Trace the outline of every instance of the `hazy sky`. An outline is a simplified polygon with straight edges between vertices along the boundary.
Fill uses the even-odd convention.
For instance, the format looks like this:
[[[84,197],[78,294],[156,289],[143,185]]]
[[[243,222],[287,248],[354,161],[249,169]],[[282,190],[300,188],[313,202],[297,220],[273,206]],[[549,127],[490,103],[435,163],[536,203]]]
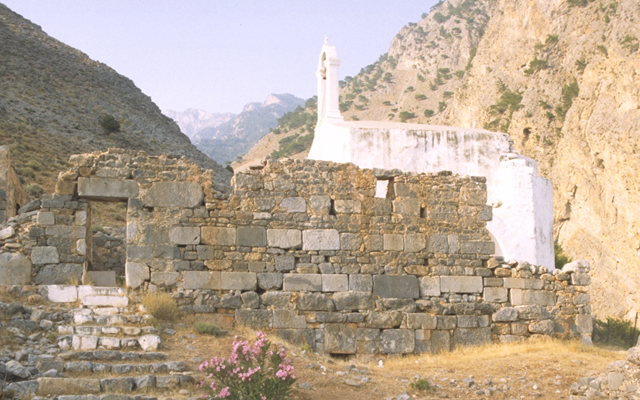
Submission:
[[[325,33],[329,38],[329,43],[337,46],[338,56],[342,59],[340,77],[357,74],[361,68],[376,61],[380,55],[388,51],[391,40],[404,24],[419,21],[422,13],[427,12],[437,0],[331,0],[319,1],[297,0],[209,0],[0,0],[5,5],[41,27],[49,35],[88,54],[91,58],[103,62],[129,78],[162,109],[183,110],[189,108],[197,108],[212,112],[239,112],[244,104],[254,101],[263,101],[269,93],[290,93],[306,99],[316,93],[315,71]]]

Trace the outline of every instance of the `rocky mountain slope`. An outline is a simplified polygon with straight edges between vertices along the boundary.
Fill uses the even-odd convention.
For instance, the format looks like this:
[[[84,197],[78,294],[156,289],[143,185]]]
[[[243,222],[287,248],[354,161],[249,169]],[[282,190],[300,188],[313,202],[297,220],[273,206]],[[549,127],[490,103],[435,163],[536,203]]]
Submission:
[[[272,129],[278,125],[278,119],[287,113],[304,104],[304,100],[289,94],[270,94],[263,103],[253,102],[245,105],[240,114],[212,114],[199,110],[189,110],[182,112],[169,111],[164,113],[174,119],[195,145],[212,159],[220,163],[231,161],[244,154]]]
[[[214,169],[218,187],[228,186],[231,174],[197,149],[170,118],[164,116],[151,99],[137,88],[133,82],[102,63],[91,60],[88,56],[47,35],[41,28],[0,4],[0,103],[0,142],[11,147],[15,166],[25,182],[31,184],[32,194],[42,187],[51,192],[57,172],[64,168],[70,154],[120,147],[143,150],[150,154],[169,153],[190,157],[202,167]],[[109,133],[99,122],[105,115],[120,123],[120,129]]]
[[[637,262],[640,252],[640,188],[638,184],[640,123],[640,3],[634,0],[605,1],[583,0],[448,0],[438,4],[417,23],[409,23],[393,38],[389,52],[354,76],[342,81],[341,108],[346,120],[388,120],[468,127],[481,127],[510,134],[518,151],[538,161],[541,174],[554,182],[555,239],[572,259],[585,258],[592,260],[592,303],[598,316],[634,317],[640,305],[640,267]]]

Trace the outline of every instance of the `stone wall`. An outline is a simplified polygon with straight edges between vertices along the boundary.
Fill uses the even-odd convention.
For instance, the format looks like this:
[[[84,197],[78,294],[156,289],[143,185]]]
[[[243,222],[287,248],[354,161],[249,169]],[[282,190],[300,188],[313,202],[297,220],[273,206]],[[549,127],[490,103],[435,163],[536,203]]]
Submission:
[[[440,352],[462,345],[519,340],[544,335],[563,337],[590,336],[589,266],[581,262],[551,274],[546,267],[492,257],[495,249],[485,225],[492,215],[487,202],[485,178],[456,176],[448,172],[421,174],[361,169],[353,165],[307,160],[268,162],[264,167],[234,176],[231,195],[213,190],[211,171],[202,171],[184,159],[147,156],[141,153],[112,150],[106,153],[71,156],[71,169],[61,174],[55,194],[44,198],[28,230],[29,244],[22,250],[33,262],[36,284],[65,283],[85,271],[91,215],[87,215],[89,201],[127,201],[126,282],[131,289],[170,290],[185,312],[207,314],[222,322],[231,320],[256,328],[271,329],[288,340],[334,354]],[[388,182],[386,197],[375,197],[379,180]]]
[[[6,146],[0,146],[0,222],[3,222],[17,214],[18,210],[29,202],[29,197],[20,182],[18,177],[11,164],[11,157],[9,148]]]

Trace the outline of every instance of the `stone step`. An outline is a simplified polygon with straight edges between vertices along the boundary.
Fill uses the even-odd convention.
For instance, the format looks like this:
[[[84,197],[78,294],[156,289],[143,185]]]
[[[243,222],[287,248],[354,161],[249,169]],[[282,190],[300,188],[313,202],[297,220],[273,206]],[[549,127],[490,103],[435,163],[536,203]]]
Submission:
[[[97,287],[85,285],[76,286],[72,285],[47,285],[46,288],[47,299],[52,302],[61,303],[73,303],[77,301],[86,306],[97,306],[126,307],[128,304],[128,292],[125,288],[111,287]]]
[[[57,344],[59,348],[66,351],[72,349],[77,351],[88,350],[95,350],[99,348],[107,350],[116,350],[122,348],[127,349],[140,348],[145,351],[156,351],[161,342],[160,337],[156,334],[146,334],[140,337],[124,338],[119,338],[111,336],[99,336],[78,334],[61,336],[57,340]]]
[[[129,393],[151,389],[174,389],[178,387],[189,387],[195,383],[195,379],[189,375],[155,375],[151,374],[137,377],[91,378],[59,378],[41,377],[33,380],[11,383],[6,388],[14,391],[14,398],[25,399],[32,398],[34,393],[37,396],[55,397],[59,400],[76,400],[80,398],[106,400],[137,399],[151,400],[156,398],[149,396],[140,396],[121,395],[116,393]],[[82,393],[82,398],[77,395]]]
[[[164,373],[182,373],[188,370],[185,361],[167,361],[152,363],[133,363],[129,362],[125,363],[94,362],[90,361],[71,361],[67,362],[61,361],[47,360],[38,362],[38,369],[43,373],[51,370],[55,370],[59,373],[72,374],[92,373],[99,374],[112,374],[119,375],[136,374],[138,375]]]
[[[137,324],[145,323],[149,318],[149,316],[144,315],[113,312],[112,308],[107,309],[108,313],[100,309],[96,309],[86,308],[88,309],[73,310],[73,323],[77,325],[92,323],[103,325],[114,325]]]
[[[68,360],[107,361],[139,361],[166,360],[169,358],[167,354],[160,352],[125,351],[111,350],[95,350],[93,351],[69,351],[58,355],[62,360]]]
[[[77,326],[67,325],[58,325],[57,329],[58,335],[71,335],[75,334],[82,335],[91,335],[96,336],[100,335],[121,336],[138,336],[150,334],[159,334],[159,330],[151,326],[123,326],[101,325],[81,325]]]

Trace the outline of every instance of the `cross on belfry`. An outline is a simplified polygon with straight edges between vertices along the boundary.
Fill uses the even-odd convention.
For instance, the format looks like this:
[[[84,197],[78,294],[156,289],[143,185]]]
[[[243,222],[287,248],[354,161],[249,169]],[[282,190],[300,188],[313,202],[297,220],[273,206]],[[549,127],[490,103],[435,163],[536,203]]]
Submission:
[[[328,43],[328,39],[327,35],[325,35],[324,40],[324,44],[327,45]]]

